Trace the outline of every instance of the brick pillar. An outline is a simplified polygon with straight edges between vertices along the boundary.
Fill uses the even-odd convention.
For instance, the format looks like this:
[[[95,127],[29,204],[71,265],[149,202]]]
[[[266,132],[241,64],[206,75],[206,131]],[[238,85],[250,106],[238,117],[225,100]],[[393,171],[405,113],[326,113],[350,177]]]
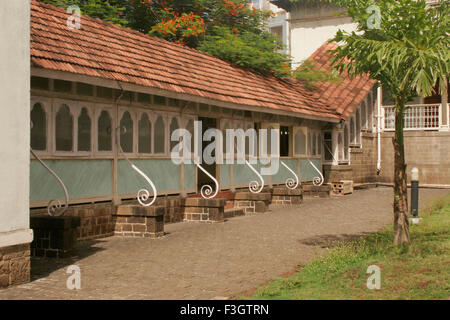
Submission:
[[[30,217],[30,225],[34,232],[34,239],[31,245],[31,255],[36,256],[41,256],[59,258],[69,257],[75,253],[76,247],[78,230],[77,229],[80,225],[80,218],[67,216],[57,217],[45,216]]]
[[[226,199],[214,199],[192,198],[187,198],[182,200],[182,206],[184,213],[184,221],[201,222],[207,222],[211,223],[224,221],[224,208],[226,203]]]
[[[113,221],[115,224],[114,234],[118,236],[131,237],[139,237],[156,238],[164,236],[164,217],[165,207],[161,206],[155,206],[145,207],[138,205],[122,205],[117,208],[116,212],[113,216]]]
[[[0,288],[5,288],[12,285],[16,285],[28,282],[30,281],[30,244],[20,244],[0,248]]]

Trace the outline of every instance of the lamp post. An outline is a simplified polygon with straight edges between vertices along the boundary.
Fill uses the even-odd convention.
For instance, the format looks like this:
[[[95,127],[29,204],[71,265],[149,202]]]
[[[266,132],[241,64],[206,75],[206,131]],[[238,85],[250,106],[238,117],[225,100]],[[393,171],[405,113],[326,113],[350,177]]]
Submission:
[[[417,224],[420,222],[420,218],[418,216],[418,212],[419,184],[419,171],[416,167],[411,170],[411,214],[412,216],[411,221],[413,224]]]

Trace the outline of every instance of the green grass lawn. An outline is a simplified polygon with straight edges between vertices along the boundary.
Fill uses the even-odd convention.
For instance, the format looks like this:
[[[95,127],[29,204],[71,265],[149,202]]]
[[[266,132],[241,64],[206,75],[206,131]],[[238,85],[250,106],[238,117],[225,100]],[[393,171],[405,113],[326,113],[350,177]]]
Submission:
[[[436,202],[430,207],[419,214],[424,220],[418,225],[411,225],[410,230],[412,245],[408,247],[394,247],[393,242],[393,227],[389,226],[381,231],[346,243],[342,243],[331,249],[323,256],[307,264],[297,273],[287,278],[277,278],[265,286],[258,288],[252,297],[242,297],[246,299],[450,299],[450,196]],[[366,273],[369,265],[378,265],[381,269],[381,290],[371,290],[366,287],[367,280],[370,275]]]

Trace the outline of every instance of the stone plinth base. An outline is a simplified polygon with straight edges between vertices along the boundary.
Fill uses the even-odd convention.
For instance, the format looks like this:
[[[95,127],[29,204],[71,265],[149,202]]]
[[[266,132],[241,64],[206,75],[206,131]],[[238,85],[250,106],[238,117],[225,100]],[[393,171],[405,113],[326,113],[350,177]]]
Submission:
[[[290,189],[286,187],[276,187],[273,189],[272,196],[272,203],[274,204],[289,205],[296,205],[301,203],[303,199],[302,190],[300,189]]]
[[[155,206],[145,207],[138,205],[122,205],[117,207],[116,213],[113,215],[114,229],[114,235],[126,237],[136,237],[157,238],[164,235],[164,218],[165,208],[161,206]]]
[[[331,185],[327,184],[325,184],[321,186],[309,185],[302,185],[302,193],[304,198],[318,197],[323,198],[329,198],[331,193]]]
[[[80,217],[68,217],[64,216],[60,217],[44,216],[36,216],[30,218],[30,226],[34,232],[34,239],[31,245],[31,255],[36,256],[42,256],[54,258],[64,258],[72,256],[75,253],[77,240],[77,228],[80,227]]]
[[[30,281],[30,244],[20,244],[0,248],[0,288],[5,288],[12,285],[16,285],[28,282]]]
[[[268,211],[269,206],[272,200],[272,194],[268,192],[266,193],[237,192],[234,197],[235,207],[238,208],[243,208],[246,214],[249,213],[262,213]]]
[[[226,199],[214,199],[192,198],[187,198],[182,200],[182,205],[184,212],[184,221],[195,222],[205,222],[209,223],[222,222],[224,221],[224,208],[226,204]]]

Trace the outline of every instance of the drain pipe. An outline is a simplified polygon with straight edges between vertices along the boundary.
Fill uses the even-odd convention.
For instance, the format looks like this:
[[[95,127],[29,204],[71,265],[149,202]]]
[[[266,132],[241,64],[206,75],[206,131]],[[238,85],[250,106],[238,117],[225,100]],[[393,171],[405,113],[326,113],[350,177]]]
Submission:
[[[377,92],[377,175],[380,175],[381,169],[381,125],[382,117],[381,112],[382,94],[382,90],[380,82],[378,83]]]

